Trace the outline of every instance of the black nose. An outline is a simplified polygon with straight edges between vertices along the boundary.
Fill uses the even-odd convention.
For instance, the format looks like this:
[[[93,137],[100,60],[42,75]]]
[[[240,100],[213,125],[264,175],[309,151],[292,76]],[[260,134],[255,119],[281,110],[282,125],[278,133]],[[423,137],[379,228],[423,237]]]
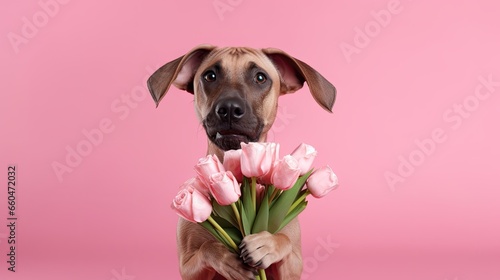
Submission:
[[[244,116],[245,112],[245,107],[242,99],[236,98],[227,98],[218,102],[215,108],[215,112],[218,117],[222,120],[224,121],[228,121],[232,119],[240,119]]]

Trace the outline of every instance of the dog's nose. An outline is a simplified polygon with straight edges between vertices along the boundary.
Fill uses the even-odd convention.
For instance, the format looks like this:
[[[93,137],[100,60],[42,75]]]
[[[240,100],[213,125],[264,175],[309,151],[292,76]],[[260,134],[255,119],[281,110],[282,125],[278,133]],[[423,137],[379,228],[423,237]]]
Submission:
[[[240,99],[232,98],[229,98],[222,100],[216,105],[215,112],[218,117],[222,120],[229,121],[227,120],[234,119],[239,119],[243,117],[245,113],[244,105],[242,101]]]

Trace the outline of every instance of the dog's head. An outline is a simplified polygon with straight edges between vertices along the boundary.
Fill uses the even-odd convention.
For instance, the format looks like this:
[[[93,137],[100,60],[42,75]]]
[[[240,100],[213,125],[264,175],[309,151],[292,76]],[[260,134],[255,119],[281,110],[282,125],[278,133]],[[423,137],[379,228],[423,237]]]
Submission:
[[[238,47],[218,48],[207,45],[202,45],[193,49],[186,54],[166,64],[157,70],[148,80],[148,87],[157,106],[172,84],[178,88],[194,94],[195,107],[197,115],[206,131],[208,138],[221,150],[240,149],[240,142],[250,142],[265,141],[267,134],[273,123],[277,113],[278,97],[283,94],[295,92],[307,82],[311,93],[318,104],[326,110],[331,112],[335,99],[336,93],[335,87],[313,68],[299,60],[278,49],[257,49]]]

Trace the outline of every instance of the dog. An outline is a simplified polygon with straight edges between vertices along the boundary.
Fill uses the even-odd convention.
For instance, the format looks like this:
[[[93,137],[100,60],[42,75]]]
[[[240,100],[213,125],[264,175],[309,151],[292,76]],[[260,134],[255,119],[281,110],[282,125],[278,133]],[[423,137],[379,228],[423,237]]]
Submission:
[[[307,82],[310,92],[317,103],[324,109],[331,112],[336,96],[336,88],[312,67],[281,50],[273,48],[257,49],[242,47],[229,47],[221,48],[209,45],[200,45],[178,58],[167,63],[153,73],[146,83],[157,107],[171,85],[193,94],[195,111],[199,120],[205,129],[208,140],[207,154],[215,154],[222,160],[224,151],[241,148],[241,142],[265,142],[276,116],[279,96],[297,91]],[[177,245],[180,268],[181,279],[255,279],[256,269],[265,269],[269,279],[300,279],[302,267],[300,226],[297,218],[292,221],[278,233],[272,234],[266,231],[246,236],[240,244],[241,256],[231,252],[200,225],[189,222],[181,218],[178,223],[177,232]]]

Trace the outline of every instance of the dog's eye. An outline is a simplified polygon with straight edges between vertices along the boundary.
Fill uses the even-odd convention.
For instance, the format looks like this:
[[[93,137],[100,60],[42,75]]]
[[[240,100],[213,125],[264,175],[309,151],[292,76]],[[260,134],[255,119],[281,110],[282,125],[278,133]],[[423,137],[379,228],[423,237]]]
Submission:
[[[262,84],[267,81],[267,77],[262,73],[260,72],[256,74],[254,78],[254,81],[259,84]]]
[[[216,76],[215,72],[211,71],[207,71],[204,75],[204,79],[208,82],[212,82],[216,80]]]

